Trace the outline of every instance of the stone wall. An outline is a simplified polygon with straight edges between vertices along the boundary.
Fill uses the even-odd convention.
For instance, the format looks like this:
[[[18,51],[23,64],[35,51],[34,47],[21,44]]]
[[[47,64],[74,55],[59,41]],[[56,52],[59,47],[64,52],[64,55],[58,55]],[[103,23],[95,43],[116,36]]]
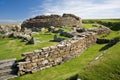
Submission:
[[[19,62],[18,65],[19,70],[18,71],[18,75],[22,75],[28,73],[33,73],[44,69],[49,68],[53,66],[55,66],[65,62],[77,56],[78,56],[90,46],[96,42],[97,35],[95,34],[97,33],[89,32],[84,32],[82,33],[81,33],[75,36],[69,40],[67,41],[65,40],[54,46],[47,47],[42,49],[33,51],[34,52],[29,52],[22,54],[24,56],[24,60],[23,62]]]
[[[36,16],[35,18],[31,18],[27,20],[22,23],[22,29],[27,28],[32,29],[34,31],[38,30],[38,31],[42,28],[44,27],[47,28],[51,26],[57,27],[68,26],[81,26],[82,22],[81,18],[78,17],[72,14],[63,14],[62,16],[58,15],[53,15],[43,16],[45,15],[41,16]]]
[[[108,35],[111,31],[112,30],[107,27],[103,26],[98,26],[100,27],[90,28],[92,29],[87,29],[87,31],[94,32],[98,34],[98,35],[103,34],[107,34]]]

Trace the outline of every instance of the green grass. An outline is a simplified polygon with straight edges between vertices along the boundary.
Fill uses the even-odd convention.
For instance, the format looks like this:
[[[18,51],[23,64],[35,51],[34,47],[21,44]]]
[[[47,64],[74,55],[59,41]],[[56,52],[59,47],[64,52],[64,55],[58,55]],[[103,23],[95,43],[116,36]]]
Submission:
[[[100,59],[96,61],[94,61],[96,57],[102,53],[103,53],[103,52],[99,52],[99,48],[100,49],[104,46],[106,45],[104,44],[101,45],[97,44],[94,45],[88,49],[82,54],[78,57],[67,62],[61,65],[47,69],[43,70],[33,74],[28,74],[20,77],[16,77],[16,78],[10,80],[64,80],[74,75],[79,74],[79,77],[83,79],[84,80],[119,80],[120,78],[119,73],[120,75],[120,61],[119,63],[120,56],[120,52],[119,54],[120,50],[119,51],[120,47],[120,43],[118,43],[118,44],[112,47],[108,50],[105,52],[104,52],[104,56]]]
[[[12,58],[17,58],[17,60],[22,59],[21,54],[25,52],[29,52],[35,50],[36,49],[40,49],[44,47],[56,44],[55,42],[48,42],[48,41],[33,45],[26,45],[26,43],[25,42],[21,42],[21,40],[19,39],[13,39],[8,38],[0,40],[0,60]]]
[[[120,19],[100,19],[100,21],[107,22],[120,22]]]
[[[120,77],[118,76],[120,73],[119,74],[120,68],[120,61],[119,63],[120,55],[120,42],[118,43],[112,47],[105,51],[102,52],[98,51],[106,45],[107,44],[96,44],[89,48],[83,53],[78,57],[76,57],[76,58],[64,63],[64,64],[59,65],[51,68],[40,71],[33,74],[29,74],[11,79],[12,80],[64,80],[73,76],[77,74],[80,75],[78,76],[84,80],[99,80],[97,79],[102,80],[116,80],[120,79]],[[106,37],[111,38],[112,38],[116,36],[117,32],[113,31],[109,36]],[[97,56],[101,54],[102,53],[104,53],[104,55],[101,59],[94,61]]]
[[[70,26],[62,28],[56,28],[56,30],[62,29],[63,30],[66,32],[67,32],[71,31],[72,27]]]
[[[54,39],[54,35],[56,34],[51,33],[41,32],[38,34],[37,34],[33,36],[38,39],[40,42],[41,43],[36,44],[26,45],[26,42],[21,42],[21,39],[14,39],[10,38],[0,39],[0,60],[12,58],[17,58],[17,60],[18,60],[22,59],[21,54],[25,52],[29,52],[37,49],[41,49],[41,48],[57,44],[59,42],[49,42],[49,40],[53,40]],[[58,34],[58,35],[59,38],[63,38],[68,39],[68,38],[61,36]]]
[[[88,24],[82,24],[82,27],[87,28],[93,28],[93,24],[86,23]]]
[[[82,26],[84,28],[94,28],[96,26],[92,26],[95,24],[91,23],[83,23]],[[100,26],[102,25],[98,24],[96,25]]]
[[[83,22],[88,23],[93,23],[98,21],[107,22],[120,22],[120,19],[84,19]]]
[[[120,80],[120,60],[119,62],[120,58],[120,42],[118,43],[109,49],[105,51],[102,57],[98,60],[93,62],[93,63],[86,67],[86,71],[85,69],[84,71],[79,73],[79,77],[83,79],[81,80]]]
[[[103,38],[110,39],[111,39],[115,37],[119,37],[120,35],[120,31],[110,31],[112,32],[108,35],[106,34],[102,34],[97,37],[102,38],[104,35],[105,37]]]
[[[44,71],[40,71],[38,72],[33,74],[29,74],[19,77],[12,79],[10,80],[63,80],[73,75],[79,73],[77,72],[83,71],[83,68],[89,64],[96,56],[100,54],[99,52],[98,54],[99,49],[103,47],[105,45],[101,45],[95,44],[95,45],[88,49],[80,56],[65,63],[58,66],[43,70]]]
[[[98,51],[102,48],[107,44],[96,44],[89,48],[82,54],[78,57],[62,64],[51,68],[40,71],[33,74],[29,74],[11,79],[9,80],[64,80],[67,78],[69,78],[77,74],[80,75],[78,76],[84,80],[120,80],[120,61],[119,63],[120,55],[120,42],[118,43],[107,50],[102,52]],[[53,45],[58,43],[50,42],[47,41],[53,39],[54,34],[50,33],[41,32],[41,33],[33,36],[36,38],[40,38],[41,43],[36,45],[25,45],[25,43],[18,39],[13,39],[7,38],[3,40],[1,38],[0,43],[0,49],[1,47],[0,54],[0,59],[5,59],[12,58],[16,57],[18,60],[22,58],[21,55],[21,53],[29,51],[32,51],[36,49],[40,49],[43,47]],[[117,35],[118,37],[120,32],[118,31],[113,31],[109,34],[111,35],[107,35],[106,38],[110,39],[116,37]],[[101,54],[101,53],[105,53],[104,54],[99,60],[94,61],[97,56]],[[92,28],[92,24],[82,24],[87,28]],[[67,28],[64,30],[68,31],[71,29],[69,28],[71,27]],[[60,37],[62,37],[58,35],[60,34],[57,35]]]

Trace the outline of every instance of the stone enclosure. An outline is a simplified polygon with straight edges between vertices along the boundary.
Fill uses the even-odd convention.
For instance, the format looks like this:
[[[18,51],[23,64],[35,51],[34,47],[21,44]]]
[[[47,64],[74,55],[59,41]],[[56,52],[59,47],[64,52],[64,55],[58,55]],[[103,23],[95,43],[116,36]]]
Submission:
[[[45,27],[43,28],[47,28],[51,26],[57,27],[72,26],[81,26],[82,22],[81,18],[76,16],[72,14],[63,14],[62,16],[58,15],[52,15],[44,16],[46,15],[38,16],[34,17],[36,18],[31,18],[23,22],[21,26],[22,26],[22,29],[27,28],[27,29],[31,29],[33,31],[38,31],[42,28]]]

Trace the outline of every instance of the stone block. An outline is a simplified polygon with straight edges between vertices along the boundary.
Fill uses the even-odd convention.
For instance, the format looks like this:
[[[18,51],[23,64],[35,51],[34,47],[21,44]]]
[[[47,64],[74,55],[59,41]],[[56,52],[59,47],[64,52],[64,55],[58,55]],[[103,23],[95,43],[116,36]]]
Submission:
[[[43,60],[45,61],[42,61],[43,66],[44,65],[48,64],[49,61],[47,60]]]

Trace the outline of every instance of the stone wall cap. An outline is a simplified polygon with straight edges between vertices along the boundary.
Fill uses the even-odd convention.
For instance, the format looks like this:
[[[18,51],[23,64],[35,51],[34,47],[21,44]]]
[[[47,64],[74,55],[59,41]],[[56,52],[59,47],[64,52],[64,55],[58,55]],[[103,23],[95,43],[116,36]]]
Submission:
[[[45,47],[40,50],[44,51],[49,50],[51,48],[47,47]]]
[[[41,50],[35,50],[32,52],[37,53],[41,53],[43,51]]]
[[[17,66],[22,65],[29,63],[31,62],[29,61],[25,62],[20,62],[16,63],[19,65]]]
[[[60,44],[58,44],[57,47],[64,47],[66,45]]]
[[[33,54],[33,52],[26,52],[20,55],[25,56]]]

